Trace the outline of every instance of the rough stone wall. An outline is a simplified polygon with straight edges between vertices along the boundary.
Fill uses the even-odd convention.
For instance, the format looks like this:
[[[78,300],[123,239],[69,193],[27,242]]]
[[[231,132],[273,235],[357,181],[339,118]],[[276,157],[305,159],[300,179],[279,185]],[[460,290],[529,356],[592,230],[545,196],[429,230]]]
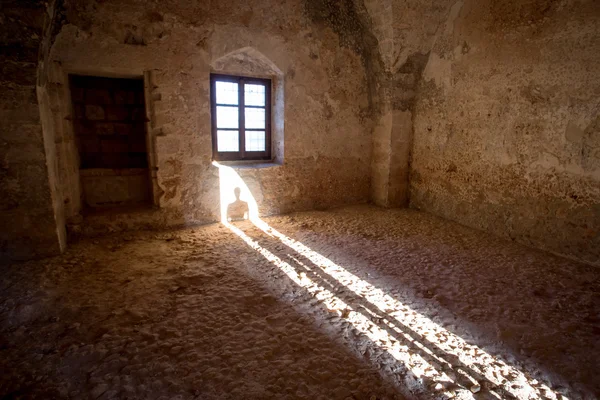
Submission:
[[[411,170],[411,206],[533,246],[600,265],[600,50],[600,4],[592,0],[574,1],[528,0],[477,1],[467,0],[453,5],[446,21],[440,26],[420,85],[414,120],[415,133]]]
[[[208,222],[219,219],[219,171],[211,162],[209,75],[216,62],[231,53],[247,48],[250,53],[260,54],[282,71],[285,121],[273,121],[284,126],[283,164],[265,168],[243,168],[238,171],[248,182],[262,214],[327,207],[368,201],[371,148],[369,95],[365,71],[369,67],[364,44],[353,42],[329,20],[314,11],[329,10],[318,1],[205,2],[167,1],[159,2],[110,0],[106,1],[69,2],[62,12],[65,24],[57,37],[51,53],[51,60],[57,85],[64,85],[68,72],[105,76],[142,76],[146,77],[150,139],[154,143],[158,207],[151,220],[170,225]],[[70,146],[61,159],[61,173],[64,177],[63,194],[65,202],[77,202],[80,189],[73,176],[74,145]],[[56,125],[60,125],[71,111],[57,104]],[[66,207],[67,217],[74,218],[79,211],[79,205]],[[72,141],[72,132],[63,125],[62,134],[66,141]],[[350,33],[356,14],[349,12],[348,21]]]
[[[441,22],[445,20],[450,8],[450,1],[425,2],[418,0],[405,1],[391,0],[367,0],[365,4],[369,14],[373,32],[377,38],[379,53],[384,68],[379,79],[378,94],[379,101],[373,131],[373,147],[371,171],[371,197],[375,204],[387,207],[400,207],[407,206],[409,201],[409,168],[413,136],[413,115],[418,84]]]
[[[44,80],[37,77],[45,75],[43,60],[47,54],[48,42],[43,39],[49,37],[53,12],[53,1],[49,5],[44,2],[7,0],[0,3],[0,85],[3,96],[0,105],[0,184],[1,190],[0,202],[0,260],[24,259],[57,254],[65,244],[64,223],[59,228],[62,217],[60,200],[56,193],[54,142],[52,136],[46,137],[42,126],[48,122],[47,116],[40,112],[38,101],[38,92],[42,103],[44,99]],[[41,57],[43,63],[37,63]]]

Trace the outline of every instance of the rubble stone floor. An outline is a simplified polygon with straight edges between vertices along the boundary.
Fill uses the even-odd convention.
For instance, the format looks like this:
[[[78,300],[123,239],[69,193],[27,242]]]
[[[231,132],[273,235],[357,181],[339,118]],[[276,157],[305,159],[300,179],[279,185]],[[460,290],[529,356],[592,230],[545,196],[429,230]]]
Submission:
[[[242,221],[231,227],[219,224],[166,232],[121,233],[74,243],[61,257],[1,267],[0,291],[0,398],[240,399],[392,399],[473,398],[477,399],[532,398],[594,398],[600,394],[600,381],[597,377],[600,357],[600,275],[596,268],[534,250],[413,210],[384,210],[365,205],[324,212],[309,212],[262,219],[265,224]]]

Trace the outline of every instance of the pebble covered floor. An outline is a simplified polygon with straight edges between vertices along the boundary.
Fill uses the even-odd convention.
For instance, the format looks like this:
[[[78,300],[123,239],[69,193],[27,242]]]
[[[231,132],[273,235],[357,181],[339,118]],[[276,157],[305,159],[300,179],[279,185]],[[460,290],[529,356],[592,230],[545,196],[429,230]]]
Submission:
[[[0,281],[0,398],[232,399],[502,399],[506,398],[593,399],[600,394],[600,381],[596,378],[600,356],[600,278],[596,268],[534,250],[413,210],[385,210],[365,205],[324,212],[307,212],[224,225],[218,224],[166,232],[117,233],[72,244],[64,255],[46,260],[1,266]]]

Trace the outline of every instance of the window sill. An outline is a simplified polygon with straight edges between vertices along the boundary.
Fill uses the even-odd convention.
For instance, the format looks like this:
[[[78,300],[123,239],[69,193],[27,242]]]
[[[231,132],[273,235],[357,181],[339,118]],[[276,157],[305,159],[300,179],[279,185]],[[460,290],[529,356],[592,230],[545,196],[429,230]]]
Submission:
[[[235,169],[259,169],[279,167],[283,166],[283,163],[275,160],[241,160],[237,161],[213,161],[213,165],[218,166],[222,166],[229,167]]]

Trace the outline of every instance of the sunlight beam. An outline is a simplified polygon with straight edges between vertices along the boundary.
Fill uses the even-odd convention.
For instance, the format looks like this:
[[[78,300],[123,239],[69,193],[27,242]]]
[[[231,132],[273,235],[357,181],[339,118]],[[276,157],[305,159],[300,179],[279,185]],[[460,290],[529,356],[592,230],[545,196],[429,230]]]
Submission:
[[[266,233],[277,238],[284,244],[306,258],[340,283],[375,306],[384,313],[391,316],[448,354],[456,356],[462,363],[494,384],[519,399],[538,399],[569,400],[563,394],[553,392],[547,385],[527,376],[521,371],[492,356],[476,346],[468,343],[458,336],[450,332],[423,315],[397,300],[301,243],[282,234],[258,218],[253,223]],[[402,329],[390,323],[395,330],[403,334]],[[512,379],[502,379],[508,376]]]
[[[412,365],[411,371],[417,379],[426,378],[443,388],[454,382],[444,373],[440,372],[418,354],[413,354],[403,350],[401,345],[384,330],[367,318],[364,314],[355,311],[347,304],[336,296],[330,291],[314,282],[304,274],[297,274],[295,268],[260,245],[241,230],[229,222],[222,223],[238,236],[250,247],[256,251],[286,274],[295,284],[304,289],[323,304],[328,310],[338,312],[339,317],[350,323],[360,332],[368,337],[372,342],[374,347],[379,347],[405,366]],[[446,394],[451,397],[451,392]]]
[[[371,340],[371,354],[384,353],[401,363],[405,369],[413,374],[421,385],[419,392],[425,394],[437,391],[431,398],[453,398],[470,399],[486,385],[486,392],[496,398],[513,397],[519,399],[535,399],[568,400],[563,394],[554,392],[545,384],[529,376],[525,373],[464,340],[408,306],[301,243],[279,232],[260,219],[258,205],[247,185],[233,168],[212,162],[219,169],[221,222],[248,245],[281,270],[297,285],[305,290],[331,311],[337,312],[340,317]],[[304,265],[297,257],[289,256],[292,260],[313,275],[319,270],[336,282],[323,281],[333,287],[337,282],[381,312],[382,317],[362,305],[363,310],[342,300],[329,290],[308,277],[306,272],[298,273],[295,268],[262,246],[228,220],[228,206],[236,201],[234,192],[237,187],[241,191],[240,200],[248,205],[247,218],[273,240],[277,240],[312,263],[315,267]],[[392,331],[407,343],[403,345],[385,329]],[[401,382],[413,390],[417,389],[405,379]],[[470,382],[469,387],[461,387],[458,381],[459,377],[462,382]],[[381,327],[372,321],[383,322],[386,328]],[[440,349],[444,354],[437,354],[432,348]],[[426,381],[434,382],[430,387],[425,386]],[[380,366],[381,373],[390,373]],[[430,362],[416,352],[421,352]]]

